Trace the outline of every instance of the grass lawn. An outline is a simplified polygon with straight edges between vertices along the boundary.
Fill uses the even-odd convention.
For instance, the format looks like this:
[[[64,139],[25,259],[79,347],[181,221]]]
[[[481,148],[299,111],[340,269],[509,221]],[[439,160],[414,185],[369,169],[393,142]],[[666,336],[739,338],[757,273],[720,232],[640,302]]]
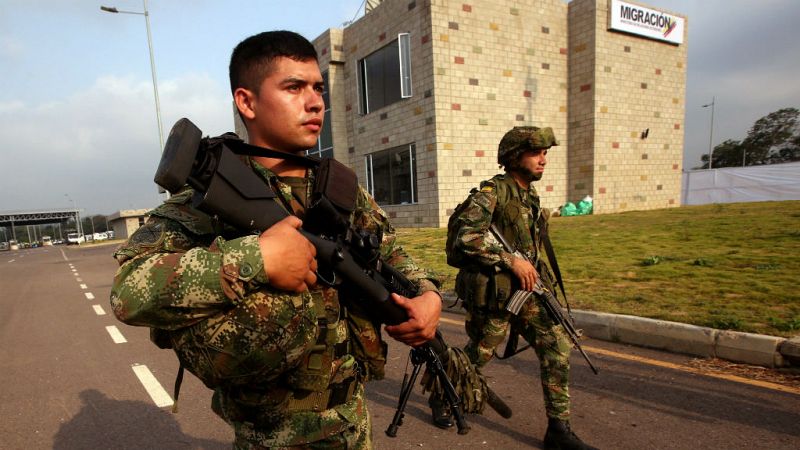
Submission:
[[[800,335],[800,289],[797,285],[800,278],[800,201],[785,201],[706,205],[616,214],[551,218],[551,234],[571,304],[574,308],[676,321],[717,328],[784,336]],[[453,291],[456,270],[446,264],[444,249],[446,229],[398,229],[401,243],[420,265],[437,271],[442,277],[444,291]]]

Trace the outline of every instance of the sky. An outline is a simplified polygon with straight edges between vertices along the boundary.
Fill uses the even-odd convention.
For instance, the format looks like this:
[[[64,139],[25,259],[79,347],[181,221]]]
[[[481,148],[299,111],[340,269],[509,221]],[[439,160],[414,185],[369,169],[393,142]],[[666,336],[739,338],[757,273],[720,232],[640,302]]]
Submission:
[[[0,0],[0,167],[0,212],[79,207],[83,214],[110,214],[119,210],[153,208],[163,199],[152,180],[161,154],[144,15],[102,13],[100,5],[141,13],[144,9],[141,0]],[[742,139],[756,120],[783,107],[800,107],[800,2],[796,0],[652,0],[640,3],[688,16],[688,48],[684,169],[700,166],[700,155],[709,152],[710,108],[701,107],[715,99],[713,145],[728,139]],[[262,31],[287,28],[312,40],[328,28],[338,28],[363,15],[362,0],[287,1],[249,0],[149,0],[148,5],[164,135],[179,118],[188,117],[208,136],[234,130],[227,69],[231,50],[242,39]]]

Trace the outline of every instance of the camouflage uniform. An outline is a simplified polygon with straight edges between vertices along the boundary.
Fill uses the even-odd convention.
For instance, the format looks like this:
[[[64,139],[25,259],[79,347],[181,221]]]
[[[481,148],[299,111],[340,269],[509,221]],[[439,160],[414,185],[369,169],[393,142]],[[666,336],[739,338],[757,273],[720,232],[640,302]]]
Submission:
[[[126,324],[153,327],[159,340],[174,348],[182,364],[214,391],[212,409],[235,429],[235,448],[250,449],[273,448],[371,448],[371,426],[363,389],[363,381],[383,378],[387,344],[381,339],[379,325],[373,324],[355,298],[343,298],[351,302],[341,304],[337,290],[317,286],[299,295],[276,290],[269,286],[256,235],[246,235],[191,207],[192,190],[188,188],[149,213],[151,218],[114,255],[120,264],[112,289],[111,304],[115,315]],[[418,267],[395,242],[395,233],[383,211],[362,188],[350,223],[372,232],[382,232],[381,255],[420,286],[419,293],[436,289],[436,280]],[[279,203],[300,213],[313,184],[313,172],[307,178],[291,177],[281,178],[251,160],[247,160],[255,172],[279,193]]]
[[[491,235],[488,228],[493,222],[508,241],[532,261],[546,286],[552,292],[554,278],[541,256],[540,227],[546,224],[546,214],[540,206],[539,197],[532,182],[528,189],[521,188],[509,174],[501,174],[481,183],[480,189],[474,189],[468,199],[456,209],[450,223],[448,233],[448,262],[456,261],[460,269],[456,282],[456,292],[467,310],[465,327],[470,340],[464,350],[473,362],[481,367],[489,362],[511,327],[533,347],[540,361],[541,379],[548,417],[564,420],[569,418],[569,401],[568,388],[570,341],[561,326],[556,325],[541,306],[541,301],[529,301],[517,317],[504,310],[505,302],[520,284],[511,271],[513,258]]]

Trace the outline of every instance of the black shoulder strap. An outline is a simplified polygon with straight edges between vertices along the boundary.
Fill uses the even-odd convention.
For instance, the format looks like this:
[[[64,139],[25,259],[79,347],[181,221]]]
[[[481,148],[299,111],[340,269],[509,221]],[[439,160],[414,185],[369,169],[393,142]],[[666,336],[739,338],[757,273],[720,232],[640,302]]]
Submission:
[[[320,163],[320,159],[312,156],[300,155],[279,151],[263,147],[252,145],[238,139],[231,139],[227,142],[236,154],[251,156],[257,156],[277,158],[288,160],[308,167],[317,167]]]
[[[557,283],[563,296],[567,309],[571,313],[565,290],[563,281],[552,243],[549,237],[548,224],[544,219],[542,225],[540,228],[540,236],[552,270],[556,278]]]

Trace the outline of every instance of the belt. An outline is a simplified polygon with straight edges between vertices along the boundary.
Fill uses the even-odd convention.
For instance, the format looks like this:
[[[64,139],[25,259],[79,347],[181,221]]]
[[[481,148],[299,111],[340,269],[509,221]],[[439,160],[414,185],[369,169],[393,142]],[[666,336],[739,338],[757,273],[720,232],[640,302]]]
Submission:
[[[286,408],[290,412],[300,411],[313,411],[318,412],[338,406],[347,402],[351,399],[359,383],[358,377],[351,377],[339,383],[330,385],[325,391],[315,391],[303,393],[292,392]]]

